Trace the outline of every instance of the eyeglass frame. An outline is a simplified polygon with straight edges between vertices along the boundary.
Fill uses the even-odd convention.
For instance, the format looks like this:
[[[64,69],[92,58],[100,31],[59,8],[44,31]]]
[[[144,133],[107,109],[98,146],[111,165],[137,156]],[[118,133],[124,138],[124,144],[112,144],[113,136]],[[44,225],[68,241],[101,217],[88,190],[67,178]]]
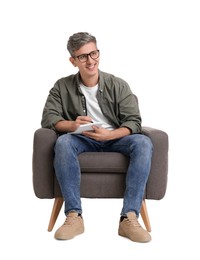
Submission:
[[[87,54],[88,53],[84,53],[77,56],[74,56],[75,59],[77,59],[82,63],[87,61],[88,60],[88,56],[90,56],[90,58],[92,58],[94,60],[98,58],[99,58],[100,52],[100,50],[98,49],[96,50],[94,50]],[[91,55],[93,52],[97,52],[98,54],[98,55],[95,59],[91,57]],[[82,56],[83,55],[87,55],[87,59],[83,61],[80,60],[80,56]]]

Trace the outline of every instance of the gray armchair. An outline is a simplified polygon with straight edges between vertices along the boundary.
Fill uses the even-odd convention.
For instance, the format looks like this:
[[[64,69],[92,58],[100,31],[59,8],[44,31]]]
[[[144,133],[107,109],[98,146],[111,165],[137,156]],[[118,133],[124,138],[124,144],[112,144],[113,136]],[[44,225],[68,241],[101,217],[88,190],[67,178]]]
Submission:
[[[123,198],[125,186],[125,177],[128,165],[129,159],[125,156],[119,153],[93,152],[87,152],[79,155],[79,160],[82,174],[81,181],[81,198]],[[33,188],[36,196],[41,199],[55,199],[48,227],[48,231],[52,231],[57,218],[63,203],[63,199],[54,171],[53,163],[54,153],[54,145],[58,135],[52,130],[44,128],[39,128],[34,132],[32,165],[33,173]],[[146,228],[150,233],[151,227],[145,201],[146,199],[159,200],[165,196],[167,186],[168,166],[168,135],[164,131],[148,127],[143,127],[143,133],[151,138],[154,148],[150,175],[147,183],[143,201],[140,213]]]

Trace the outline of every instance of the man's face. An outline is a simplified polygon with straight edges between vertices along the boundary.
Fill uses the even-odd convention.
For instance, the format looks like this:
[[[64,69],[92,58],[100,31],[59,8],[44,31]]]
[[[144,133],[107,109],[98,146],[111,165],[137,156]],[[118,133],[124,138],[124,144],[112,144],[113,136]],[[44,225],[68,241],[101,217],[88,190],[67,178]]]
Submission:
[[[85,77],[88,77],[96,75],[97,72],[98,74],[99,58],[99,51],[98,51],[95,43],[91,42],[87,44],[86,44],[74,53],[76,57],[70,57],[70,60],[73,65],[78,67],[81,75]]]

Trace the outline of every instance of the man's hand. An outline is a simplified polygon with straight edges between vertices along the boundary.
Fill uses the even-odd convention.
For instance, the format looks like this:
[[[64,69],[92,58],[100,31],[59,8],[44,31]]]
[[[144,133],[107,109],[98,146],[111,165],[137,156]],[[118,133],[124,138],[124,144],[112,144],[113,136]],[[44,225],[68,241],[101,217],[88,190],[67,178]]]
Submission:
[[[60,121],[55,124],[55,129],[60,132],[72,132],[76,130],[81,124],[87,124],[92,122],[92,118],[88,116],[78,116],[75,121],[71,121],[67,120]]]
[[[117,139],[131,134],[131,130],[125,127],[120,128],[113,130],[108,130],[101,127],[93,126],[94,131],[86,131],[82,132],[83,135],[93,139],[97,141],[107,141]]]
[[[81,124],[85,124],[92,123],[92,118],[88,116],[78,116],[75,121],[76,123]]]

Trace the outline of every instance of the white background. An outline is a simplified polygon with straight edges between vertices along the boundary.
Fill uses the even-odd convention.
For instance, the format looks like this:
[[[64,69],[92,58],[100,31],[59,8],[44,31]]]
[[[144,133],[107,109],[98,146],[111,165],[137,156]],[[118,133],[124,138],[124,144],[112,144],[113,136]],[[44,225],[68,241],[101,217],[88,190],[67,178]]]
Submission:
[[[1,195],[0,233],[1,241],[0,259],[65,259],[70,256],[74,259],[99,259],[130,258],[168,259],[171,257],[199,259],[199,207],[198,176],[200,171],[199,162],[199,118],[200,56],[200,1],[189,0],[147,1],[122,0],[104,1],[85,0],[67,1],[36,1],[12,1],[0,1],[0,47],[1,129]],[[147,244],[134,243],[117,235],[119,216],[122,204],[122,200],[82,200],[86,230],[84,234],[70,241],[61,242],[53,239],[54,232],[64,221],[63,208],[52,232],[46,232],[53,202],[52,200],[41,200],[35,197],[32,184],[32,147],[33,133],[40,125],[42,110],[49,90],[57,79],[76,72],[75,68],[69,63],[66,45],[69,35],[79,31],[88,31],[96,36],[101,54],[100,69],[125,79],[139,99],[144,125],[164,130],[169,134],[169,175],[167,192],[163,200],[147,202],[152,228],[152,241]]]

